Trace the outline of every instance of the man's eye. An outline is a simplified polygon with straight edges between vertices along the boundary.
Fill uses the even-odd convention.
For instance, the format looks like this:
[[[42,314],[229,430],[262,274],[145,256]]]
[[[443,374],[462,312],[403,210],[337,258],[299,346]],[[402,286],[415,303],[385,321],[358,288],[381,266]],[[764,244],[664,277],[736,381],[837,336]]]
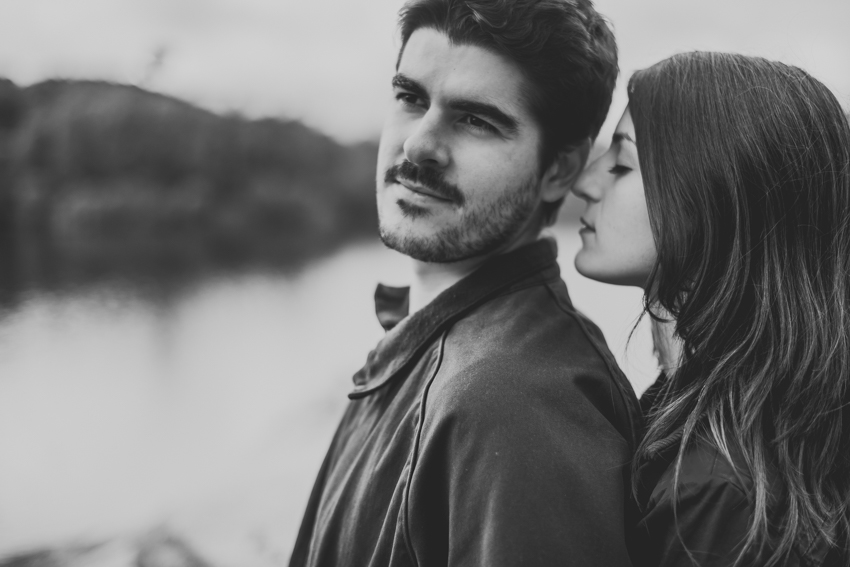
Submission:
[[[616,175],[621,175],[632,171],[632,169],[626,166],[621,165],[617,164],[609,169],[609,173]]]
[[[420,98],[416,95],[406,92],[400,92],[395,95],[396,100],[400,101],[402,103],[409,106],[416,106],[422,103],[421,102]]]
[[[473,115],[466,115],[462,121],[474,129],[493,133],[497,132],[497,129],[487,122]]]

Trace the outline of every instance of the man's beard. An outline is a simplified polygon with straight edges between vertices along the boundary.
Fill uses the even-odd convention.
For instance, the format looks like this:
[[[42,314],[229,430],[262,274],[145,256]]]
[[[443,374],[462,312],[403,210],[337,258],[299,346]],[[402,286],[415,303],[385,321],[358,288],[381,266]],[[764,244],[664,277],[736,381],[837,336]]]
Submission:
[[[474,257],[486,255],[503,247],[519,234],[526,225],[534,211],[537,199],[538,180],[530,179],[527,183],[507,193],[497,200],[477,208],[469,208],[454,225],[427,236],[404,235],[389,231],[382,223],[380,227],[381,240],[387,247],[420,261],[432,263],[443,263],[456,262]],[[393,182],[400,178],[421,184],[458,206],[466,202],[462,192],[456,187],[446,182],[438,172],[425,168],[421,168],[410,162],[404,162],[388,169],[385,175],[385,182]],[[405,217],[424,219],[432,213],[427,209],[399,199],[396,203]]]

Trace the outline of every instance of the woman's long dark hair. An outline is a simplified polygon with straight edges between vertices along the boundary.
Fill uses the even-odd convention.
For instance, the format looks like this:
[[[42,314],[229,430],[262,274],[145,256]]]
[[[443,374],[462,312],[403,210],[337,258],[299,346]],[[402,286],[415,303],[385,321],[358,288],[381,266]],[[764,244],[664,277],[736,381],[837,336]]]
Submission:
[[[674,56],[632,76],[629,96],[649,214],[658,254],[645,297],[648,312],[658,304],[673,315],[683,346],[681,364],[659,395],[636,461],[646,458],[666,439],[682,435],[675,476],[677,485],[683,449],[700,438],[714,445],[732,463],[732,447],[742,455],[753,481],[753,516],[738,564],[779,565],[820,538],[846,558],[850,539],[850,201],[850,130],[839,103],[825,86],[800,69],[764,59],[731,54],[695,52]]]

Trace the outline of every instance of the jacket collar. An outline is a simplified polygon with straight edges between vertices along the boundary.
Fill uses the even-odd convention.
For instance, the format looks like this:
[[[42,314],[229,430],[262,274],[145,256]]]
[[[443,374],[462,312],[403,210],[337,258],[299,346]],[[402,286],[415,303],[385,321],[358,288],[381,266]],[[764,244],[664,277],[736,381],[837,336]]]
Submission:
[[[406,366],[414,361],[438,334],[473,308],[511,288],[554,279],[561,275],[556,262],[557,248],[555,241],[547,237],[508,253],[491,258],[471,274],[444,291],[425,307],[408,317],[408,288],[394,288],[379,286],[375,295],[377,316],[382,325],[388,332],[368,356],[366,365],[352,377],[356,388],[348,395],[352,399],[365,397],[388,383]]]

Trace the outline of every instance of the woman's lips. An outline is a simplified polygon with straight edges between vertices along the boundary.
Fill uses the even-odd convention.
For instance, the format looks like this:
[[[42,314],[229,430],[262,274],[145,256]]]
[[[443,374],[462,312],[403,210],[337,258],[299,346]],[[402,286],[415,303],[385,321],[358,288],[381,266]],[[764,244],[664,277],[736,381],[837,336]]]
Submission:
[[[580,232],[584,231],[595,232],[595,228],[582,217],[580,220],[582,227],[580,230]]]

